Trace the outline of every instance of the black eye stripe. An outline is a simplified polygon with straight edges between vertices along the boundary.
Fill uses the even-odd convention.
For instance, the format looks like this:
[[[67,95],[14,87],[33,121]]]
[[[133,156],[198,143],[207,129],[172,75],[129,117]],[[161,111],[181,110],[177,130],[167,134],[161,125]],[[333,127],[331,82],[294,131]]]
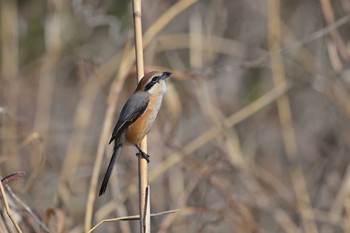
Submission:
[[[152,86],[153,86],[158,82],[151,80],[145,87],[145,91],[146,91],[152,88]]]
[[[153,77],[145,87],[145,91],[147,91],[153,87],[156,83],[158,83],[161,77],[162,76],[157,76]]]

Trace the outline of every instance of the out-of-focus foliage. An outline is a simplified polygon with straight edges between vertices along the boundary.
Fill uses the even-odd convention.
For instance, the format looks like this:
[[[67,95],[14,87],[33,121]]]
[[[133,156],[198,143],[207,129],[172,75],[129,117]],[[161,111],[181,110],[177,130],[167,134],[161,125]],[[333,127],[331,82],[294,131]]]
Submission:
[[[350,102],[349,39],[350,3],[345,0],[332,1],[230,0],[199,0],[179,12],[145,47],[145,71],[157,69],[174,73],[162,109],[149,137],[151,193],[151,207],[153,213],[180,208],[177,213],[152,218],[152,232],[346,232],[350,230],[349,184],[350,180]],[[122,105],[136,86],[135,67],[127,68],[123,65],[133,44],[133,29],[131,1],[59,0],[43,0],[21,1],[1,0],[0,5],[0,167],[2,176],[18,171],[26,171],[26,176],[9,184],[16,195],[36,214],[30,213],[10,194],[10,206],[24,232],[39,232],[41,221],[53,232],[83,232],[91,177],[108,107],[116,105],[115,121]],[[134,148],[124,148],[106,194],[96,199],[93,208],[93,225],[106,218],[134,215],[138,213],[137,176],[137,160]],[[188,1],[158,0],[144,0],[142,16],[145,34],[154,29],[155,23],[160,17],[170,17],[177,3]],[[139,228],[137,221],[102,224],[95,232],[137,232]],[[100,176],[100,181],[107,166],[112,149],[104,138],[105,150]],[[13,232],[13,226],[2,214],[0,224],[0,232]],[[114,92],[118,94],[118,102],[110,103],[109,95]]]

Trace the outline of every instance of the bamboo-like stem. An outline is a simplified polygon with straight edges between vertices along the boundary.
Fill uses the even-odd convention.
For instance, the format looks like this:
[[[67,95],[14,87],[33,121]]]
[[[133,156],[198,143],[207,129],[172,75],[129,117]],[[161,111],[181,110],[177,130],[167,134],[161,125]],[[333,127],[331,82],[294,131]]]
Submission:
[[[140,232],[148,233],[152,231],[150,231],[150,194],[148,178],[148,164],[145,158],[139,158],[138,168],[139,178],[139,205],[140,217]],[[141,0],[133,0],[133,9],[135,41],[136,65],[137,75],[138,81],[142,78],[144,74],[143,48],[142,35],[142,21]],[[147,137],[141,142],[141,149],[145,152],[147,152]]]
[[[56,74],[56,70],[61,54],[62,45],[61,36],[62,31],[61,26],[63,2],[49,1],[49,5],[53,10],[52,14],[48,17],[45,30],[46,49],[47,51],[43,60],[42,68],[40,73],[39,86],[37,98],[37,107],[35,116],[34,129],[40,133],[42,137],[46,140],[49,127],[50,127],[50,117],[51,107],[53,99],[54,82]]]
[[[280,121],[283,141],[287,158],[291,166],[291,170],[290,170],[293,187],[296,197],[297,205],[302,217],[304,233],[317,233],[318,231],[317,227],[314,221],[309,219],[314,219],[314,215],[309,194],[307,188],[306,181],[301,167],[299,162],[298,153],[299,155],[296,135],[293,126],[292,112],[288,95],[282,95],[280,99],[277,100],[277,108]],[[280,56],[275,56],[276,52],[281,50],[280,46],[282,37],[281,29],[280,8],[280,0],[270,0],[267,2],[268,16],[269,49],[271,60],[271,70],[275,87],[285,82],[285,73],[283,63]]]
[[[18,10],[17,1],[0,1],[0,42],[1,52],[0,54],[1,58],[0,71],[1,85],[3,93],[2,96],[5,102],[3,102],[14,117],[17,117],[18,93],[18,87],[17,80],[19,64],[18,25]],[[3,155],[11,154],[11,162],[6,165],[6,173],[18,169],[20,163],[20,159],[18,155],[18,149],[16,144],[17,138],[17,124],[15,118],[8,117],[8,115],[4,115],[2,125],[0,132],[2,139],[6,138],[11,140],[3,140],[0,153]]]

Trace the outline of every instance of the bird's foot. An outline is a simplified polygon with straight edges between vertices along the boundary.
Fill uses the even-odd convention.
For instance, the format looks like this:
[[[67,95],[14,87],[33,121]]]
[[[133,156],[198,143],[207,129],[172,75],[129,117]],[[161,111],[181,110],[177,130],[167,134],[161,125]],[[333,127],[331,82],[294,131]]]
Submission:
[[[150,156],[148,154],[143,151],[142,150],[138,145],[135,145],[138,150],[138,153],[136,153],[136,156],[140,158],[144,158],[149,164],[150,160],[149,161]]]
[[[144,152],[140,150],[137,154],[136,152],[136,156],[140,158],[144,158],[148,163],[150,162],[149,157],[150,159],[150,156]]]

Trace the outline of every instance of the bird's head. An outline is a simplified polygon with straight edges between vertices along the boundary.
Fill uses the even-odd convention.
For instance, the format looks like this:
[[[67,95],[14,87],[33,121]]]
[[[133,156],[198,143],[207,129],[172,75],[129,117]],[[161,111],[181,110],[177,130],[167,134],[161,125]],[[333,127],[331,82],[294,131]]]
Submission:
[[[172,74],[169,72],[165,72],[153,71],[144,75],[144,76],[140,81],[138,84],[136,91],[143,91],[147,92],[151,94],[164,94],[166,91],[166,87],[165,80]]]

